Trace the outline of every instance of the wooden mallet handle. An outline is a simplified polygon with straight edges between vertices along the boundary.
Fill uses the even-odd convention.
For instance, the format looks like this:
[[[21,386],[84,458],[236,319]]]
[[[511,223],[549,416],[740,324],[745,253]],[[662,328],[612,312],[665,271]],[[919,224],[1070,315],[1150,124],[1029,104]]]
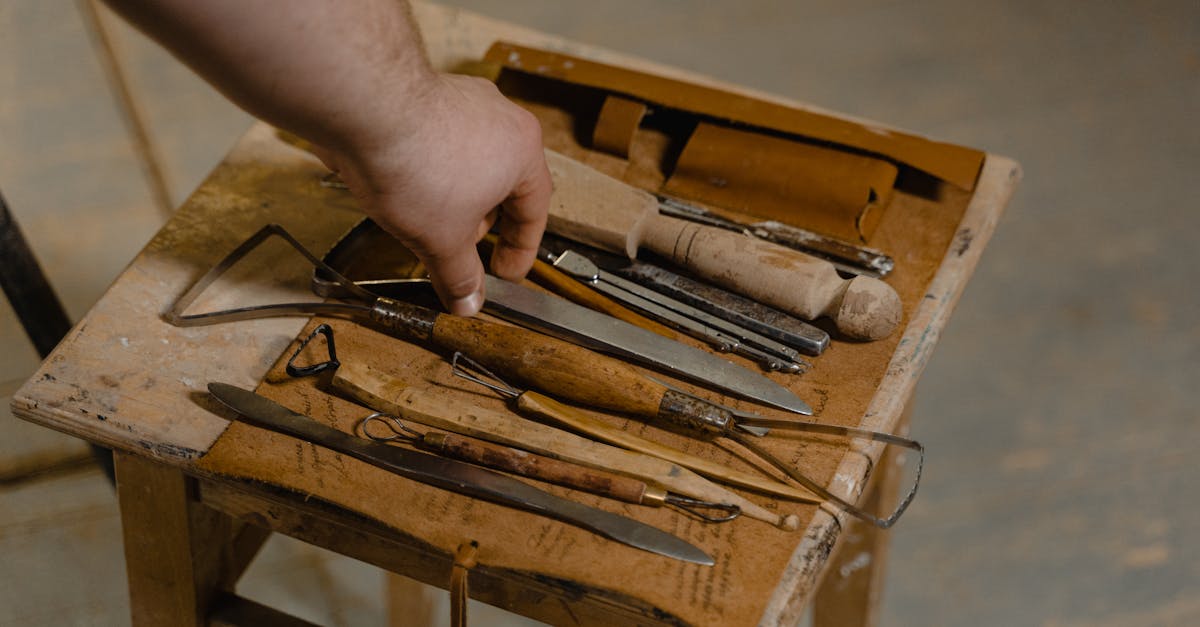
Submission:
[[[865,277],[843,280],[829,262],[750,236],[659,214],[657,199],[645,191],[631,186],[548,149],[546,155],[555,186],[547,229],[563,236],[633,258],[641,247],[657,253],[701,278],[808,320],[829,316],[842,334],[851,339],[874,340],[889,336],[899,324],[902,313],[900,300],[894,290],[881,280]]]
[[[746,235],[655,213],[644,223],[640,241],[643,247],[712,282],[808,320],[824,316],[832,319],[841,333],[851,339],[866,340],[882,339],[893,332],[901,320],[901,303],[894,289],[878,279],[860,276],[849,280],[842,279],[830,263],[791,249]]]

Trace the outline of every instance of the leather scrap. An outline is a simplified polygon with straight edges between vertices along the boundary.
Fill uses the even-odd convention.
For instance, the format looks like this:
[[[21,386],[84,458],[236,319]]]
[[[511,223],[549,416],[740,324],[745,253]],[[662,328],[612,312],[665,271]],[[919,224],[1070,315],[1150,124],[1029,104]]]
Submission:
[[[511,71],[523,72],[595,88],[632,99],[698,114],[729,122],[767,129],[851,148],[881,156],[924,172],[966,191],[973,189],[984,159],[985,152],[893,130],[880,128],[721,90],[591,61],[559,53],[535,49],[505,42],[496,42],[483,57],[486,62],[499,64]]]

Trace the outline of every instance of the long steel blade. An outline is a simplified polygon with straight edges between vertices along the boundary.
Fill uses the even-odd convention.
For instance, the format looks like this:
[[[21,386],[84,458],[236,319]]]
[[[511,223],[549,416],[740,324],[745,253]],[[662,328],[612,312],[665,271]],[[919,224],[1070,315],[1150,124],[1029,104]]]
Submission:
[[[812,409],[801,399],[785,387],[763,376],[704,351],[677,342],[603,314],[581,307],[564,299],[548,295],[487,275],[485,311],[505,319],[593,349],[627,358],[745,398],[806,415],[812,415]]]
[[[329,427],[253,392],[227,384],[214,382],[208,385],[209,391],[220,401],[246,418],[249,423],[310,442],[408,478],[441,488],[558,519],[627,545],[676,559],[706,565],[714,564],[713,559],[698,548],[672,535],[640,522],[558,497],[504,475],[460,462],[384,444],[367,441]]]

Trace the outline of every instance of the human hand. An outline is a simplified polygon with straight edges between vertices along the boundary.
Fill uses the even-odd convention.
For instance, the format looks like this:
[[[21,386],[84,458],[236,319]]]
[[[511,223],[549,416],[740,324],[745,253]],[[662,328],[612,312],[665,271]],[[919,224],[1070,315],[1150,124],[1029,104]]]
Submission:
[[[415,252],[426,265],[440,298],[453,314],[473,315],[483,304],[483,270],[474,245],[498,218],[500,239],[492,260],[492,270],[504,279],[518,279],[531,267],[546,219],[552,185],[542,149],[540,127],[533,116],[504,98],[492,84],[482,79],[436,73],[426,58],[407,2],[400,0],[321,1],[261,0],[249,4],[239,0],[107,0],[110,5],[169,49],[246,110],[314,144],[322,160],[341,175],[368,215]]]
[[[406,89],[407,98],[397,104],[394,118],[376,121],[362,137],[349,138],[339,149],[317,149],[323,161],[342,177],[367,214],[419,257],[426,267],[443,304],[455,315],[473,315],[483,306],[483,268],[475,246],[498,219],[499,242],[491,259],[492,272],[503,279],[518,280],[531,268],[545,225],[552,185],[541,142],[541,129],[535,117],[503,97],[493,84],[480,78],[434,73],[429,86],[414,98],[411,86]]]

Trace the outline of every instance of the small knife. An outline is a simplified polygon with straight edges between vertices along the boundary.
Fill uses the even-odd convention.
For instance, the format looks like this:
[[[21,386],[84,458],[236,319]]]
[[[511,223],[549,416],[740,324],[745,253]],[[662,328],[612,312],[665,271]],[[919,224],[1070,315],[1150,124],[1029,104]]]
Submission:
[[[246,418],[248,423],[310,442],[413,480],[451,491],[551,517],[633,547],[680,560],[705,565],[714,565],[714,560],[700,549],[674,536],[640,522],[558,497],[501,474],[460,462],[384,444],[370,442],[327,426],[258,394],[228,384],[213,382],[208,385],[209,391],[220,401]]]

